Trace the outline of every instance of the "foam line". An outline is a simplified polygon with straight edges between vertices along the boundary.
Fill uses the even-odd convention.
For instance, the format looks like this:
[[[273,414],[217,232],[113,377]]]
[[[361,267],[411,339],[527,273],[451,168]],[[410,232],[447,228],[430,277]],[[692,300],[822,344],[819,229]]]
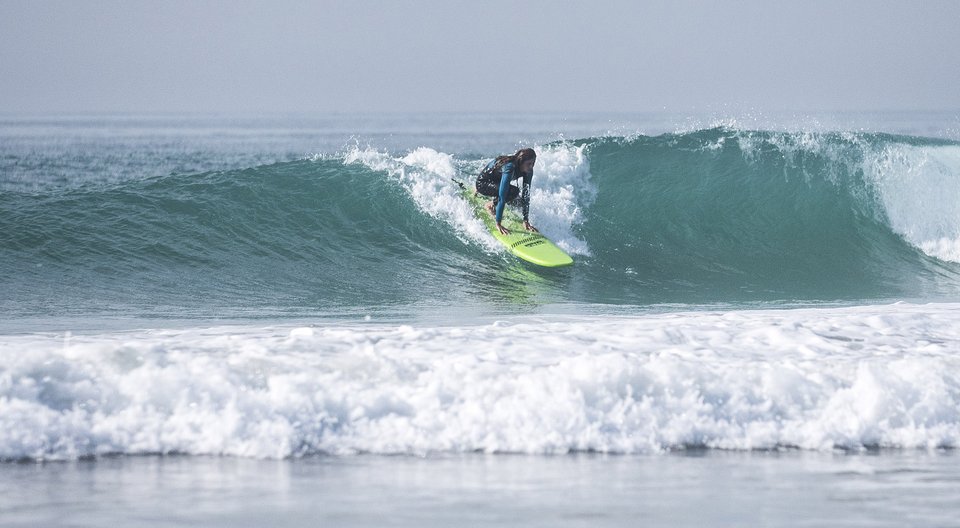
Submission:
[[[588,450],[619,453],[646,453],[695,446],[726,449],[766,449],[788,446],[817,450],[874,446],[913,448],[957,447],[960,432],[960,304],[894,306],[670,314],[611,318],[522,319],[470,326],[398,326],[367,324],[314,327],[230,327],[76,335],[33,334],[0,336],[0,458],[68,459],[107,453],[179,453],[273,458],[325,453],[515,452],[545,454]]]

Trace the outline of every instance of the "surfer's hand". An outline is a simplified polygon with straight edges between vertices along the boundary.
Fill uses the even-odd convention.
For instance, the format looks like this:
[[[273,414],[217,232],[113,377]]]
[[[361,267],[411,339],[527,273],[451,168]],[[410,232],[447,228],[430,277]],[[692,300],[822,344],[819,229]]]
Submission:
[[[539,231],[527,221],[524,221],[524,228],[527,230],[535,233],[539,233]]]
[[[505,235],[509,235],[511,233],[510,232],[507,228],[503,227],[501,223],[497,223],[496,225],[501,234]]]

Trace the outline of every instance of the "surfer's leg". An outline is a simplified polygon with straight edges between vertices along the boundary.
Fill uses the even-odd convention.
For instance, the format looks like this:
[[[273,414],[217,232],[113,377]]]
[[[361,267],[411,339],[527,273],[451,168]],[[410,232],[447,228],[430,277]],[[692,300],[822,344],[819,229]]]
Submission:
[[[490,201],[485,204],[485,208],[491,216],[496,216],[496,208],[499,201],[499,196],[494,196],[492,201]],[[508,198],[507,203],[514,203],[520,192],[516,186],[511,186],[508,190]]]
[[[477,193],[486,196],[494,198],[484,206],[491,215],[495,215],[495,211],[498,201],[499,187],[498,183],[491,180],[481,178],[477,180],[475,188]],[[514,198],[513,190],[515,187],[511,186],[510,192],[510,199]]]
[[[519,187],[511,185],[508,190],[507,203],[514,203],[520,193]],[[485,207],[490,214],[495,216],[495,210],[498,204],[499,200],[498,196],[494,195],[493,200],[487,203]],[[478,185],[478,191],[479,189],[479,183]]]
[[[477,179],[475,187],[477,193],[490,197],[494,197],[498,196],[499,190],[498,184],[492,181],[485,179]]]

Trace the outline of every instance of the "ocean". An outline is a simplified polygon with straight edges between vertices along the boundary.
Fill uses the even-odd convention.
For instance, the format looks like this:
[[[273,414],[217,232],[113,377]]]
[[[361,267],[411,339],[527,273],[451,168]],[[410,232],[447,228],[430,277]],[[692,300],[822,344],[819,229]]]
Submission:
[[[0,490],[0,526],[97,526],[132,518],[141,526],[279,526],[620,525],[641,522],[653,526],[949,526],[960,517],[956,449],[960,444],[960,111],[792,114],[683,115],[673,114],[0,115]],[[530,146],[537,151],[530,221],[575,258],[572,268],[549,270],[522,263],[501,248],[457,193],[453,178],[470,179],[493,157]]]

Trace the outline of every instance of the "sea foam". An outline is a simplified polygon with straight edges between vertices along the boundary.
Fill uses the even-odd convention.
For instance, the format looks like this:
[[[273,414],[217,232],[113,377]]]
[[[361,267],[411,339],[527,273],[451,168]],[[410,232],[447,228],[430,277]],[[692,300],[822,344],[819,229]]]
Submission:
[[[866,306],[862,307],[679,313],[623,317],[525,318],[463,326],[415,326],[366,323],[314,326],[246,326],[85,334],[18,334],[0,338],[0,458],[65,459],[114,453],[178,453],[273,458],[318,454],[468,452],[555,454],[576,451],[647,453],[694,447],[746,450],[791,447],[815,449],[882,447],[924,448],[957,447],[960,435],[960,304]]]

